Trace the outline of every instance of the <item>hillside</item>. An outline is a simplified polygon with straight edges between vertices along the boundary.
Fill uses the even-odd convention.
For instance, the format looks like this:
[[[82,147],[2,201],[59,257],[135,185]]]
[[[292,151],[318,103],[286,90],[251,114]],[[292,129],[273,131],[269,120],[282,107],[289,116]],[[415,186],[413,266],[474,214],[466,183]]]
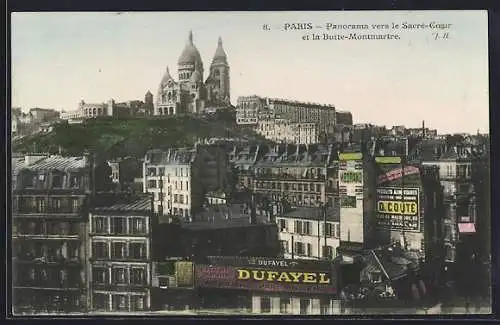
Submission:
[[[12,144],[12,152],[30,152],[35,151],[39,152],[58,153],[60,149],[62,154],[73,155],[80,155],[86,150],[94,152],[101,158],[111,158],[127,156],[143,157],[148,149],[159,149],[173,147],[192,146],[197,139],[215,137],[241,137],[251,140],[263,139],[250,131],[236,128],[231,116],[220,114],[209,119],[202,119],[190,116],[178,116],[166,118],[108,119],[89,120],[82,124],[72,124],[62,123],[55,125],[52,132],[25,138],[18,142]]]

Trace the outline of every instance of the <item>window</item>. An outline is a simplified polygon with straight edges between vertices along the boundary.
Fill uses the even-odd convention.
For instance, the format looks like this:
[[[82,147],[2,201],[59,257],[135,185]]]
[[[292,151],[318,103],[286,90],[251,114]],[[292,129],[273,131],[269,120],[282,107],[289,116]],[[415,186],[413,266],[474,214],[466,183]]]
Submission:
[[[146,275],[145,277],[146,271],[142,268],[132,268],[131,273],[131,283],[136,284],[141,284],[139,285],[145,284],[146,280],[145,282]]]
[[[287,230],[287,223],[286,219],[279,219],[279,231],[282,232],[286,232]]]
[[[108,244],[105,242],[94,242],[92,246],[92,253],[93,257],[98,258],[107,258],[108,256]]]
[[[106,233],[108,232],[107,222],[107,218],[105,217],[94,217],[93,220],[93,232],[96,233],[102,233],[100,234]]]
[[[325,230],[326,232],[326,236],[330,237],[334,237],[334,224],[330,223],[326,223],[326,224],[327,225],[323,224],[323,235],[325,235]]]
[[[108,305],[109,299],[107,294],[102,294],[98,293],[93,295],[93,304],[95,309],[98,310],[108,310]]]
[[[126,256],[126,244],[122,242],[115,242],[113,243],[112,244],[113,258],[118,258],[116,259],[125,258]]]
[[[307,315],[309,310],[310,303],[310,299],[300,299],[300,315]]]
[[[70,175],[70,186],[71,188],[75,188],[79,187],[79,179],[77,175]]]
[[[61,199],[55,198],[53,198],[52,201],[52,211],[55,212],[60,212],[61,206]]]
[[[146,257],[146,245],[143,243],[131,243],[130,246],[130,257],[136,259],[140,259]]]
[[[72,199],[72,212],[78,212],[80,208],[80,203],[78,199]]]
[[[61,175],[54,174],[52,178],[52,187],[55,188],[61,188],[62,186],[62,179]]]
[[[331,301],[329,298],[325,298],[324,297],[320,298],[320,314],[323,315],[327,315],[331,314],[330,311]]]
[[[261,297],[261,313],[270,313],[271,311],[271,299],[268,297]]]
[[[280,298],[280,314],[286,314],[290,313],[291,307],[291,299],[289,298]]]
[[[332,246],[324,246],[322,247],[323,251],[323,257],[325,258],[332,259],[334,256],[334,251]]]
[[[160,176],[164,176],[165,174],[165,169],[164,167],[160,167],[159,169],[158,167],[158,173]]]
[[[123,284],[128,282],[127,275],[127,269],[123,268],[116,268],[112,270],[113,278],[113,283]]]
[[[108,271],[106,268],[98,267],[94,267],[92,270],[92,282],[95,284],[107,284],[108,282]]]
[[[289,242],[286,240],[280,240],[281,248],[282,253],[288,253],[289,251]]]
[[[185,182],[186,190],[187,192],[189,189],[189,182],[187,181]]]
[[[300,242],[295,242],[294,246],[295,252],[295,254],[300,255],[305,255],[306,253],[306,245],[304,243]]]
[[[111,232],[114,234],[125,234],[126,232],[126,218],[122,217],[115,217],[110,219],[112,220],[111,227]]]
[[[36,198],[36,204],[37,212],[40,213],[44,213],[46,210],[45,199],[41,198]]]
[[[336,238],[340,238],[340,224],[336,223],[334,224],[335,228],[335,233],[334,237]]]
[[[116,310],[128,310],[128,300],[127,296],[123,295],[114,295],[112,299],[113,301],[113,309]]]
[[[148,188],[156,188],[156,180],[149,180],[148,183]]]
[[[145,220],[142,218],[134,218],[130,219],[130,227],[132,234],[141,234],[145,232]]]
[[[312,256],[312,244],[308,243],[307,244],[306,248],[307,248],[306,252],[306,256]]]
[[[132,296],[131,299],[132,308],[137,311],[144,310],[145,301],[145,297],[141,296]]]
[[[152,168],[148,168],[148,176],[156,176],[156,168],[154,167],[150,167]]]

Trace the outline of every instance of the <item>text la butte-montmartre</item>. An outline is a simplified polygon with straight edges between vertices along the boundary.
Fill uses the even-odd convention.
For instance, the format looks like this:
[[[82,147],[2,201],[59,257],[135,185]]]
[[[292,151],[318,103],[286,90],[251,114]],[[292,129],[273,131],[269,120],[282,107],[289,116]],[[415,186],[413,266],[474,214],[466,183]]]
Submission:
[[[397,34],[388,34],[390,33],[382,34],[361,34],[357,33],[341,34],[332,34],[325,33],[321,34],[313,34],[311,39],[314,40],[399,40],[400,36]]]

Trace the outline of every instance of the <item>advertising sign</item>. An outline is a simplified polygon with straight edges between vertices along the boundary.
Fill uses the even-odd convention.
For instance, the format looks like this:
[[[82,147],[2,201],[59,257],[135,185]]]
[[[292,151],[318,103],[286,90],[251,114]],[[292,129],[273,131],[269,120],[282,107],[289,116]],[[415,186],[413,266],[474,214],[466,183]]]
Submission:
[[[197,265],[195,269],[196,285],[200,287],[217,288],[242,289],[256,291],[285,292],[320,293],[336,293],[336,278],[332,263],[302,263],[302,261],[289,260],[255,259],[224,258],[220,259],[211,259],[210,264],[201,265]]]
[[[193,285],[194,280],[193,263],[188,261],[176,261],[175,264],[175,272],[177,284],[180,287],[192,287]]]
[[[420,232],[420,188],[404,188],[404,190],[399,187],[378,187],[376,194],[377,194],[376,203],[377,226],[381,228],[393,230],[400,230],[412,232]]]
[[[380,184],[385,183],[391,181],[397,180],[404,176],[414,175],[415,174],[419,174],[420,172],[419,168],[412,166],[406,166],[404,169],[400,168],[396,168],[386,172],[378,176],[377,180],[377,184]]]

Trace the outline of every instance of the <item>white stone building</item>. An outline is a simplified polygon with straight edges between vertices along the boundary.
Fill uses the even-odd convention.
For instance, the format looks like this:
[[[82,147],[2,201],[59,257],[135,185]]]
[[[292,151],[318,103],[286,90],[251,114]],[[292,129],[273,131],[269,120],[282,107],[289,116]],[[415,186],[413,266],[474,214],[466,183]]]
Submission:
[[[279,216],[275,219],[278,225],[279,237],[282,247],[283,257],[287,259],[322,259],[326,258],[331,259],[335,258],[337,249],[340,243],[340,220],[338,207],[332,208],[313,208],[303,207]]]
[[[159,150],[150,150],[146,155],[143,165],[143,192],[154,194],[154,211],[162,215],[178,216],[188,220],[193,217],[205,201],[205,193],[212,191],[217,191],[224,187],[227,181],[227,157],[223,149],[216,146],[206,145],[198,145],[194,148],[188,148],[170,149],[165,151]]]
[[[318,143],[318,127],[316,123],[302,122],[293,122],[283,119],[268,119],[259,121],[255,129],[257,133],[272,141],[280,143],[301,144],[314,144]]]

